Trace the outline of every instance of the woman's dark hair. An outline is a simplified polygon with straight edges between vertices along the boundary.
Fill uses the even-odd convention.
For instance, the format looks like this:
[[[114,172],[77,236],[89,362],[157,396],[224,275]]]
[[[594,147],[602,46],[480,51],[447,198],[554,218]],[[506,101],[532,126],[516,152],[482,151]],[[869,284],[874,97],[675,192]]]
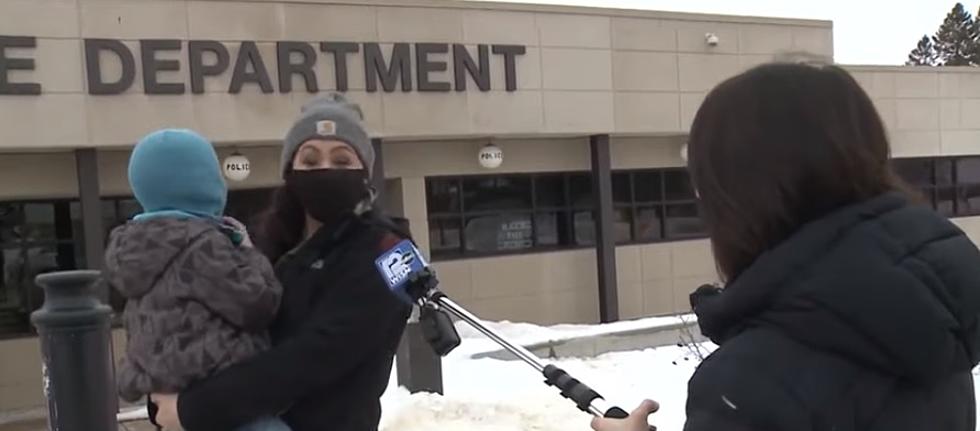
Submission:
[[[255,240],[256,245],[271,262],[275,263],[285,254],[301,243],[306,220],[305,210],[299,200],[282,185],[273,192],[270,204],[267,210],[260,214],[258,218],[258,228]]]
[[[697,192],[719,271],[723,279],[732,281],[760,255],[786,239],[803,225],[843,206],[866,200],[889,191],[905,189],[891,169],[889,144],[883,124],[870,98],[847,72],[838,67],[786,63],[759,66],[725,81],[709,93],[694,119],[688,143],[688,166]]]

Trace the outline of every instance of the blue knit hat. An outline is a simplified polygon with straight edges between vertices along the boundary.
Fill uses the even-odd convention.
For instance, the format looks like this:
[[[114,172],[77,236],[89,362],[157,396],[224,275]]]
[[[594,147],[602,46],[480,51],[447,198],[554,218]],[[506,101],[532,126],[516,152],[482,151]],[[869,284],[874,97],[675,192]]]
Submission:
[[[211,143],[199,134],[186,129],[165,129],[151,133],[139,141],[131,156],[128,169],[128,178],[134,194],[145,212],[139,216],[143,218],[161,215],[185,214],[198,217],[217,217],[223,214],[227,197],[227,187],[222,175],[217,155]]]

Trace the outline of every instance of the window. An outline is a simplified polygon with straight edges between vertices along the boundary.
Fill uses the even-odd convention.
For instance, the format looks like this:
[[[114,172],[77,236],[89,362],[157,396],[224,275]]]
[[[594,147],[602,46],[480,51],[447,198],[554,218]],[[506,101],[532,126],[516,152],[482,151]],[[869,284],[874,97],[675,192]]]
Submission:
[[[43,290],[33,282],[36,276],[48,272],[88,267],[84,250],[85,242],[81,206],[77,200],[52,200],[48,201],[30,201],[0,202],[0,338],[31,334],[33,329],[29,322],[29,315],[43,303]],[[268,205],[271,189],[230,191],[228,199],[227,214],[244,221],[253,219],[256,214]],[[133,198],[104,198],[101,202],[101,214],[106,241],[112,228],[124,223],[143,210]],[[122,310],[126,300],[113,290],[110,294],[110,304],[117,312]]]
[[[617,207],[628,212],[631,228],[626,232],[632,236],[628,239],[618,238],[621,243],[631,242],[636,243],[704,237],[706,232],[700,218],[696,197],[687,171],[683,169],[660,169],[614,173],[613,182],[615,197],[617,184],[621,189],[619,196],[632,195],[632,199],[626,202],[616,202]]]
[[[482,254],[518,251],[541,246],[553,246],[559,243],[558,220],[564,198],[553,194],[564,187],[559,176],[556,190],[556,179],[543,176],[538,178],[525,175],[505,175],[431,179],[426,184],[427,203],[430,216],[430,243],[434,255],[442,257],[463,254]],[[541,185],[542,191],[536,194],[534,187],[536,183]],[[541,196],[541,205],[535,205],[535,196]]]
[[[430,178],[426,179],[426,194],[431,248],[434,260],[594,246],[596,240],[595,229],[596,204],[593,188],[593,176],[587,172],[554,173]],[[616,172],[612,175],[613,227],[616,243],[623,244],[703,237],[704,233],[690,179],[684,169],[659,169],[651,170]]]
[[[2,273],[0,280],[0,336],[32,333],[29,321],[29,314],[43,304],[43,290],[33,282],[36,276],[48,272],[78,268],[75,240],[73,234],[70,201],[49,201],[45,202],[0,202],[0,266]]]
[[[924,200],[938,212],[948,217],[980,215],[980,157],[960,157],[956,158],[922,158],[894,159],[893,164],[899,176],[907,183],[922,193]]]
[[[963,158],[955,160],[956,166],[956,203],[958,215],[980,215],[980,157],[974,158]]]

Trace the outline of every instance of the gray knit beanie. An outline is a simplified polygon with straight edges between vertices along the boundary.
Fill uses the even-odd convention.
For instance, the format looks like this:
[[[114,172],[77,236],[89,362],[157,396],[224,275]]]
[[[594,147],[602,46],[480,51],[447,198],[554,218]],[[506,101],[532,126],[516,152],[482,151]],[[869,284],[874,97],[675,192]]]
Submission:
[[[296,152],[303,143],[312,139],[336,139],[351,145],[360,158],[368,173],[369,177],[373,175],[373,167],[375,156],[373,147],[366,131],[362,123],[363,117],[362,111],[357,104],[347,101],[345,97],[338,93],[330,93],[310,101],[302,109],[302,113],[287,133],[282,150],[280,174],[284,176],[286,172],[290,170]]]

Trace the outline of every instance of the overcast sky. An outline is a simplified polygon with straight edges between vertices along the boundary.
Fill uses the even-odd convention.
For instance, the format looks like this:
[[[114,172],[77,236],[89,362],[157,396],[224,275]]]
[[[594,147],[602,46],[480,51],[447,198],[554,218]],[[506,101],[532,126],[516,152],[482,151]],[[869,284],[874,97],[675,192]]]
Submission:
[[[617,8],[662,10],[686,12],[817,19],[832,20],[834,25],[835,61],[845,64],[902,64],[923,34],[932,35],[956,2],[955,0],[495,0],[510,2],[560,4]],[[980,7],[980,0],[966,0],[962,2],[970,13],[975,15]]]

